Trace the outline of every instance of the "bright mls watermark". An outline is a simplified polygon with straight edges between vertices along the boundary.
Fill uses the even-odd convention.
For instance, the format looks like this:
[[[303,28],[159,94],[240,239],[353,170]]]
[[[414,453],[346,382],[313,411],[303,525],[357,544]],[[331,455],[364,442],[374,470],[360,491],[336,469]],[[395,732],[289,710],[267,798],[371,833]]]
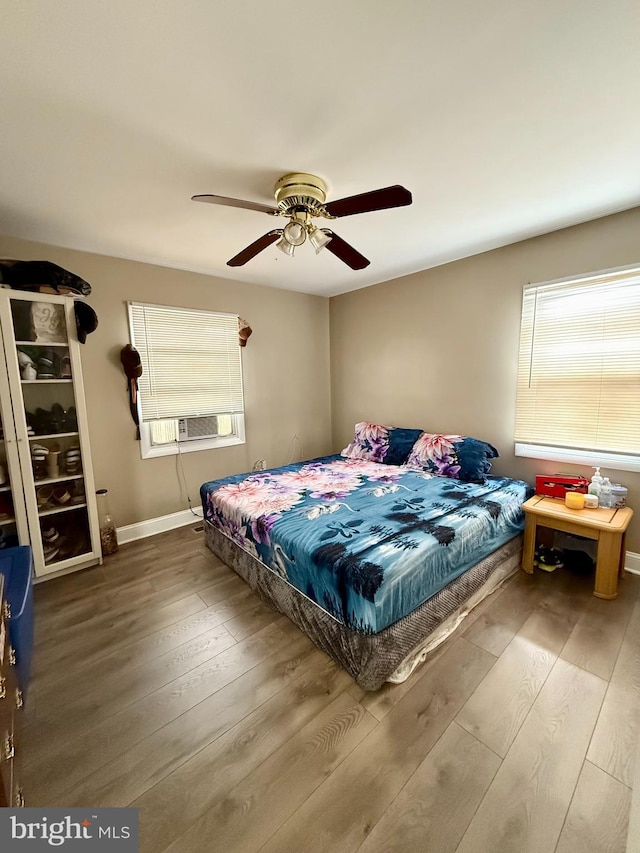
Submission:
[[[138,810],[133,808],[101,808],[95,809],[33,808],[11,809],[0,809],[0,851],[8,853],[35,853],[57,849],[79,853],[91,853],[95,850],[99,853],[138,853],[139,843]]]

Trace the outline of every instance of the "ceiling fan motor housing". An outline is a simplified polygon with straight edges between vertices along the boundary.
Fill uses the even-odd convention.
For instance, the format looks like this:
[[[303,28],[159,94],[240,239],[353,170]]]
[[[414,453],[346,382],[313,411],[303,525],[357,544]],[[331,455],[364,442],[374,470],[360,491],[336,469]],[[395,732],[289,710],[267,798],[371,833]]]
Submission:
[[[325,215],[324,206],[326,199],[326,185],[319,177],[306,173],[290,173],[281,177],[275,184],[274,193],[277,204],[283,214],[288,215],[303,211],[312,215]]]

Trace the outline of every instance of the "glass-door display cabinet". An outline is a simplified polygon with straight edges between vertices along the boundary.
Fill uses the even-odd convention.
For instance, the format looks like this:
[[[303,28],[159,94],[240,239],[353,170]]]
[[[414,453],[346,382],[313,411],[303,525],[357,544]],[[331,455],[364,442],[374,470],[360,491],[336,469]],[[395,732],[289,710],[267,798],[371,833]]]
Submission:
[[[73,298],[0,289],[0,317],[6,373],[0,386],[0,399],[5,452],[0,458],[7,479],[6,492],[0,491],[0,526],[3,508],[7,515],[4,526],[7,543],[32,544],[35,577],[42,577],[92,565],[100,561],[100,543],[79,346],[77,338]]]
[[[17,441],[11,402],[11,395],[7,372],[2,363],[4,359],[4,349],[2,345],[2,333],[0,327],[0,550],[29,542],[29,534]]]

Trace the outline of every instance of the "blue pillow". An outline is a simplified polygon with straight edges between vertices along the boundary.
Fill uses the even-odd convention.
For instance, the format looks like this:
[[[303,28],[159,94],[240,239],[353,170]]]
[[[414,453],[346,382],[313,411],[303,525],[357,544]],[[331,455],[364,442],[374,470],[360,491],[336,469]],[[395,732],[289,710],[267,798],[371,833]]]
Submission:
[[[446,477],[474,483],[483,483],[491,467],[491,459],[499,457],[498,451],[490,444],[475,438],[456,435],[432,434],[422,433],[412,449],[406,463],[407,467],[429,472],[437,476]]]
[[[422,432],[420,429],[400,428],[391,428],[389,431],[389,442],[388,449],[382,461],[384,464],[401,465],[406,462],[415,443]]]
[[[462,441],[453,446],[457,456],[461,471],[460,478],[467,482],[484,483],[486,474],[490,471],[492,464],[490,460],[499,456],[498,451],[490,444],[472,437],[465,437]]]

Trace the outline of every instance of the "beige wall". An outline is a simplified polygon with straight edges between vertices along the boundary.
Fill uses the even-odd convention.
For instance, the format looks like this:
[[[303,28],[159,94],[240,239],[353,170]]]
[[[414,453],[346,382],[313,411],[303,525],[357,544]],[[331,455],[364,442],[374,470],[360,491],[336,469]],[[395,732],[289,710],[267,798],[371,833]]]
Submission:
[[[492,471],[532,481],[536,473],[571,472],[591,476],[592,470],[580,466],[515,457],[512,449],[522,286],[529,282],[543,281],[640,262],[640,208],[639,208],[330,299],[333,449],[343,448],[352,435],[354,422],[364,420],[406,427],[419,427],[435,432],[455,432],[474,436],[493,443],[501,453]],[[628,533],[627,549],[640,553],[640,473],[607,471],[603,472],[629,488],[629,504],[637,510]]]
[[[181,455],[190,496],[197,505],[199,485],[205,480],[251,469],[254,460],[265,458],[270,466],[289,462],[293,436],[298,435],[293,458],[308,458],[342,448],[349,441],[355,421],[362,420],[472,435],[493,442],[502,454],[492,470],[532,481],[535,474],[559,471],[592,474],[580,466],[518,458],[513,455],[513,431],[521,291],[524,284],[639,262],[640,208],[622,213],[338,297],[331,300],[18,240],[0,236],[0,256],[51,260],[79,274],[94,286],[89,301],[99,316],[99,326],[82,349],[96,485],[109,489],[113,511],[120,526],[187,508],[185,490],[180,486],[176,456],[141,461],[128,406],[126,382],[119,360],[120,348],[129,341],[126,301],[143,301],[240,313],[255,330],[243,353],[247,438],[246,445]],[[640,474],[608,472],[629,487],[629,504],[639,510],[628,533],[627,549],[640,553]]]
[[[295,460],[330,453],[329,305],[327,299],[161,267],[0,237],[0,257],[50,260],[78,274],[92,285],[93,291],[88,300],[98,314],[99,326],[81,349],[96,486],[109,490],[112,511],[119,527],[188,508],[184,487],[180,486],[176,456],[142,460],[129,410],[126,382],[118,353],[129,340],[126,301],[137,301],[239,313],[254,329],[242,356],[246,412],[246,445],[181,454],[186,480],[193,505],[199,504],[199,486],[207,480],[249,470],[257,459],[265,458],[270,466],[289,462],[293,436],[299,436],[294,445]]]

